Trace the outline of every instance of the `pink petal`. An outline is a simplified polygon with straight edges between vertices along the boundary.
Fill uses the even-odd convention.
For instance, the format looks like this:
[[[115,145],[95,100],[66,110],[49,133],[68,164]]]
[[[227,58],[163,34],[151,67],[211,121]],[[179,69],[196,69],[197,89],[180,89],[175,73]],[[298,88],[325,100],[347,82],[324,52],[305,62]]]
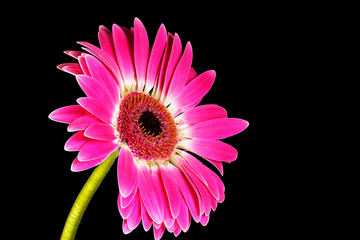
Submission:
[[[215,119],[220,118],[225,118],[227,117],[227,113],[225,109],[215,104],[210,104],[206,105],[202,105],[194,108],[180,115],[186,124],[193,125],[203,121]]]
[[[126,208],[132,201],[137,193],[137,188],[133,188],[135,189],[130,193],[130,195],[126,197],[124,197],[120,194],[119,193],[120,199],[120,203],[122,208]]]
[[[168,59],[165,64],[162,65],[162,67],[161,71],[165,71],[165,75],[164,78],[162,91],[161,96],[164,101],[167,95],[171,80],[179,61],[181,56],[182,48],[181,41],[177,33],[176,35],[175,33],[172,43],[170,55]],[[169,44],[170,43],[170,39],[168,39]]]
[[[188,42],[185,48],[184,53],[179,62],[175,70],[172,78],[170,84],[168,92],[166,97],[167,103],[171,103],[172,101],[178,97],[178,96],[183,90],[189,73],[192,62],[193,56],[192,48],[190,42]],[[166,102],[165,105],[167,105]]]
[[[69,73],[76,76],[76,75],[81,74],[83,74],[83,71],[81,69],[79,64],[77,63],[63,63],[65,64],[61,64],[56,67],[61,70]]]
[[[133,53],[133,49],[134,37],[134,28],[129,28],[131,29],[125,28],[127,27],[120,26],[121,29],[124,33],[130,45],[130,52]],[[134,55],[130,56],[133,57],[133,56]]]
[[[185,107],[199,101],[200,100],[205,96],[212,86],[215,80],[215,71],[211,70],[210,70],[201,74],[194,79],[188,84],[185,87],[181,93],[175,101],[176,106],[180,108]]]
[[[175,219],[174,224],[171,226],[166,226],[165,224],[166,229],[170,232],[171,232],[171,233],[175,231],[175,230],[178,226],[177,219]]]
[[[210,214],[211,210],[211,198],[213,198],[210,193],[208,189],[206,187],[203,182],[202,182],[190,171],[184,168],[183,170],[186,176],[188,177],[189,181],[191,180],[199,193],[200,199],[199,197],[199,202],[201,201],[203,208],[202,207],[203,211],[200,213],[203,214]]]
[[[223,197],[224,191],[224,186],[222,181],[213,171],[208,168],[197,159],[190,154],[186,153],[187,152],[182,152],[181,154],[186,160],[186,161],[179,159],[180,163],[182,164],[201,180],[215,199],[221,201],[219,200]],[[215,203],[216,206],[216,200],[214,203]]]
[[[107,65],[112,72],[113,72],[117,79],[122,79],[119,69],[119,68],[115,60],[110,56],[103,50],[89,43],[85,42],[77,42],[80,44],[88,48],[84,48],[84,50],[85,50],[97,57],[101,61]]]
[[[171,212],[165,187],[164,186],[163,181],[160,175],[160,168],[154,169],[156,168],[152,168],[152,174],[154,181],[155,185],[159,190],[159,197],[163,199],[160,200],[163,202],[164,208],[164,219],[163,224],[164,222],[165,226],[171,226],[173,225],[175,220]]]
[[[222,162],[213,160],[212,159],[204,158],[205,159],[208,161],[218,169],[221,175],[225,174],[224,173],[223,166]]]
[[[184,198],[195,221],[198,222],[200,221],[200,216],[201,208],[198,197],[198,194],[191,184],[181,171],[177,168],[171,165],[168,165],[170,172],[174,178]]]
[[[179,226],[174,230],[174,234],[176,238],[178,235],[179,235],[181,231],[181,227]]]
[[[69,51],[64,51],[64,53],[76,59],[84,52],[77,51],[73,51],[71,50]]]
[[[98,99],[101,102],[107,105],[111,108],[115,108],[115,104],[109,93],[102,83],[95,79],[85,75],[78,75],[76,78],[79,84],[87,96],[89,97]]]
[[[153,88],[156,79],[161,66],[161,61],[165,50],[167,39],[167,35],[166,30],[164,25],[162,24],[159,29],[156,36],[154,41],[149,59],[146,82],[146,87],[145,91],[148,92]]]
[[[219,203],[222,203],[225,199],[225,187],[223,182],[222,181],[218,181],[216,182],[219,190],[220,196],[218,200]]]
[[[149,171],[145,166],[140,166],[136,169],[138,169],[138,186],[142,201],[147,212],[153,221],[159,224],[163,221],[164,217],[164,205],[162,201],[162,198],[159,197],[159,193],[160,194]]]
[[[164,223],[166,228],[172,227],[173,226],[175,222],[175,218],[172,217],[174,216],[172,216],[170,208],[168,203],[166,202],[165,206],[164,207],[164,219],[163,223]]]
[[[210,215],[205,216],[207,215],[202,215],[202,216],[200,221],[203,226],[206,226],[208,224]]]
[[[155,240],[158,240],[162,238],[160,237],[162,237],[165,230],[165,228],[164,224],[160,224],[162,225],[158,228],[153,227],[155,228],[153,228],[154,234],[154,236]]]
[[[120,193],[123,197],[128,197],[135,187],[136,186],[138,177],[137,176],[137,168],[134,161],[133,156],[131,152],[127,147],[123,146],[120,151],[119,157],[118,160],[118,166],[117,170],[118,176],[118,181]]]
[[[189,170],[193,173],[207,186],[208,184],[207,180],[206,182],[207,173],[205,169],[202,167],[205,167],[202,163],[190,154],[189,154],[185,151],[181,151],[181,156],[182,157],[178,158],[178,162],[182,168],[185,168]]]
[[[136,200],[132,201],[125,207],[122,207],[121,204],[121,198],[122,198],[121,194],[119,194],[117,203],[119,212],[120,212],[120,214],[123,219],[127,219],[130,215],[134,207]],[[140,200],[138,199],[137,199],[138,202]]]
[[[84,130],[90,125],[94,123],[102,123],[102,121],[95,116],[91,114],[90,115],[86,115],[78,118],[72,121],[68,126],[67,130],[70,132]]]
[[[194,70],[195,69],[191,67],[189,73],[188,77],[185,84],[186,85],[191,81],[197,76],[197,72]]]
[[[146,71],[148,62],[149,54],[149,43],[147,33],[145,28],[141,21],[137,18],[135,18],[134,23],[134,58],[136,70],[136,75],[137,77],[139,90],[142,91],[145,85]]]
[[[101,49],[108,54],[111,58],[115,60],[115,52],[113,43],[112,34],[110,30],[103,26],[100,26],[99,29],[98,36]]]
[[[180,212],[177,218],[177,221],[181,229],[185,232],[189,229],[191,221],[191,218],[189,214],[189,210],[183,197],[181,195],[180,198],[178,200],[180,204],[181,208]]]
[[[108,156],[113,152],[119,147],[118,144],[115,143],[111,141],[90,140],[84,144],[80,150],[78,157],[79,161],[87,161],[91,160],[105,156]]]
[[[113,114],[114,109],[112,109],[108,106],[98,100],[98,99],[86,97],[81,98],[77,99],[77,102],[84,108],[102,120],[107,123],[112,124]]]
[[[135,73],[132,56],[132,53],[129,41],[122,28],[121,29],[118,25],[114,24],[112,30],[115,49],[118,64],[120,68],[121,72],[121,73],[126,84],[133,85],[137,84],[136,83],[135,78]]]
[[[134,205],[130,214],[127,219],[127,223],[129,228],[132,230],[136,228],[139,224],[141,220],[140,203],[140,199],[138,191],[133,201],[134,203]]]
[[[186,139],[181,141],[181,145],[186,149],[202,157],[211,159],[219,161],[231,162],[237,159],[238,153],[236,149],[230,145],[225,143],[218,140],[212,140],[196,139],[190,140],[192,139]]]
[[[113,101],[116,105],[119,101],[119,95],[120,97],[118,82],[113,75],[102,63],[92,56],[88,54],[85,58],[90,71],[93,78],[101,82],[110,95],[113,100]]]
[[[153,222],[149,215],[148,214],[142,202],[143,201],[140,201],[141,207],[141,214],[143,226],[145,231],[148,231],[150,229]]]
[[[217,207],[217,203],[219,202],[223,202],[224,201],[220,201],[221,199],[220,197],[219,200],[216,200],[215,198],[212,198],[210,199],[211,203],[211,207],[213,210],[214,211],[215,211]],[[219,195],[222,196],[223,195],[224,197],[224,192],[221,192],[223,193]]]
[[[78,57],[78,60],[81,68],[83,72],[83,75],[89,76],[91,77],[92,76],[89,69],[87,65],[87,63],[85,59],[85,56],[89,54],[82,54],[82,55]]]
[[[122,228],[124,234],[130,234],[128,233],[132,232],[132,228],[131,230],[128,226],[127,219],[123,219],[123,223]]]
[[[107,157],[105,156],[106,157],[101,157],[90,161],[82,162],[78,160],[78,157],[76,157],[71,166],[71,171],[76,172],[82,171],[91,168],[100,164],[104,161],[105,161]]]
[[[185,106],[182,107],[180,112],[185,112],[191,109],[192,109],[199,104],[201,104],[199,103],[203,100],[202,99],[198,99],[198,100],[194,102],[189,105]],[[173,102],[173,107],[176,107],[176,101]],[[176,116],[175,114],[174,117]]]
[[[241,132],[246,129],[248,125],[247,121],[241,119],[231,118],[223,118],[219,119],[214,119],[198,123],[189,127],[185,131],[187,132],[186,136],[191,138],[200,139],[209,139],[207,140],[216,139],[223,139],[232,136]]]
[[[49,118],[54,121],[65,123],[69,123],[78,118],[89,114],[89,112],[87,111],[82,107],[78,105],[71,105],[69,106],[62,107],[60,108],[55,110],[49,114]]]
[[[84,131],[80,131],[76,133],[71,137],[68,140],[65,144],[65,145],[64,149],[67,151],[79,151],[84,144],[90,140],[90,139],[85,137],[84,135]]]
[[[165,79],[167,67],[171,53],[171,51],[173,43],[173,35],[169,33],[168,34],[167,40],[163,56],[161,61],[161,65],[158,79],[155,85],[155,94],[156,98],[160,99],[161,98],[164,91]]]
[[[117,139],[117,136],[115,135],[115,131],[114,127],[104,123],[95,123],[91,125],[85,130],[85,131],[84,135],[89,138],[107,141],[111,141]]]
[[[167,198],[170,208],[172,215],[175,219],[177,217],[180,211],[180,207],[181,207],[179,200],[181,196],[179,189],[173,177],[170,173],[168,169],[164,167],[162,167],[161,169],[160,167],[161,173],[162,181],[166,190]]]

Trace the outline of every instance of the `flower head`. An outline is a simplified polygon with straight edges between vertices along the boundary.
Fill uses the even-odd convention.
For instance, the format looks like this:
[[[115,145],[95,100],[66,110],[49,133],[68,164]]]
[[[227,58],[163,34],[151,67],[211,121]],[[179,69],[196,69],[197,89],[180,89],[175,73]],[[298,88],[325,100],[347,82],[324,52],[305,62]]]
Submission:
[[[227,117],[226,109],[214,104],[197,106],[213,84],[215,77],[215,72],[211,70],[198,75],[191,66],[193,56],[191,43],[187,43],[183,52],[180,36],[167,33],[164,25],[160,26],[151,49],[146,31],[140,20],[136,18],[134,22],[134,28],[129,29],[113,24],[112,31],[101,25],[98,32],[100,47],[84,42],[80,42],[86,52],[72,51],[65,51],[79,62],[61,64],[57,68],[74,75],[87,97],[78,98],[77,105],[66,106],[52,112],[49,116],[52,120],[69,124],[68,131],[77,132],[65,143],[65,151],[80,151],[71,166],[72,171],[81,171],[99,165],[113,152],[120,149],[117,166],[119,191],[118,204],[119,211],[123,219],[123,232],[127,234],[137,227],[141,221],[146,232],[153,225],[155,239],[160,239],[166,229],[177,236],[182,231],[186,232],[190,226],[191,218],[204,225],[208,223],[211,210],[215,210],[218,202],[224,202],[224,186],[220,178],[194,155],[199,156],[212,164],[223,174],[223,162],[229,163],[237,159],[237,149],[219,140],[236,134],[244,130],[248,125],[248,121]]]

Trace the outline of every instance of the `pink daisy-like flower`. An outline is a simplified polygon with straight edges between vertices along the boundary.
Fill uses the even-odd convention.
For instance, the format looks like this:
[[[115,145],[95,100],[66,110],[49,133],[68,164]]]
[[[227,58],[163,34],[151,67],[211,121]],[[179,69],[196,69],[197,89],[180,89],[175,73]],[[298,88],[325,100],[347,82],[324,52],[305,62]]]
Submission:
[[[141,21],[136,18],[134,22],[134,28],[129,29],[113,24],[112,31],[101,25],[98,33],[100,48],[86,42],[79,42],[88,53],[77,51],[65,51],[79,62],[60,64],[58,68],[75,76],[80,86],[87,96],[77,99],[78,105],[65,106],[52,112],[49,116],[52,120],[69,124],[68,131],[77,132],[65,143],[65,151],[80,151],[70,167],[72,171],[86,170],[102,163],[115,151],[119,150],[117,167],[119,191],[118,208],[123,220],[123,233],[128,234],[141,223],[147,232],[153,224],[155,239],[160,239],[166,229],[178,236],[181,231],[187,232],[191,222],[191,218],[205,226],[208,222],[211,210],[216,210],[217,204],[224,201],[224,185],[219,177],[193,155],[198,155],[215,166],[223,174],[223,162],[229,163],[237,159],[237,150],[220,140],[234,135],[244,130],[248,125],[248,121],[227,117],[226,109],[214,104],[197,106],[213,85],[215,78],[215,72],[211,70],[198,75],[191,66],[193,55],[191,43],[187,43],[183,52],[180,36],[167,33],[164,25],[160,26],[153,44],[150,49],[147,33]]]

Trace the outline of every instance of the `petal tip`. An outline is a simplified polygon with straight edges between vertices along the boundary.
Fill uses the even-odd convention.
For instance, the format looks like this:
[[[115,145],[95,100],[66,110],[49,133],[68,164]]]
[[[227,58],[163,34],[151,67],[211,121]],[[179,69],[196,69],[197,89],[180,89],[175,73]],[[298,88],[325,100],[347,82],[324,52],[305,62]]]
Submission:
[[[134,24],[140,23],[141,24],[142,24],[141,20],[137,17],[135,17],[134,20]]]
[[[242,118],[242,123],[244,127],[244,129],[242,130],[244,130],[249,127],[249,122],[247,120],[243,120]]]
[[[54,119],[54,114],[55,110],[51,112],[48,116],[49,119],[53,121],[57,121]]]
[[[65,64],[59,64],[55,67],[58,69],[63,71],[63,69],[65,66]]]

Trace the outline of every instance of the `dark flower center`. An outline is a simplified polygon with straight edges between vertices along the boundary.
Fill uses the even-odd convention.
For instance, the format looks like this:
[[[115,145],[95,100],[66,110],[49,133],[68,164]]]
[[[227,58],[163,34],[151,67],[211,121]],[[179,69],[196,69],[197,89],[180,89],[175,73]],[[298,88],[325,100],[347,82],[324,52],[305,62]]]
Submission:
[[[148,134],[149,135],[157,136],[162,131],[161,128],[161,124],[158,119],[153,113],[149,111],[146,111],[142,113],[138,121],[138,123],[142,126],[142,130],[143,132]]]
[[[170,159],[178,142],[177,137],[177,130],[176,123],[167,109],[160,101],[146,94],[137,92],[132,92],[124,97],[120,105],[119,114],[117,121],[117,128],[120,142],[128,146],[136,158],[149,161],[166,161]]]

